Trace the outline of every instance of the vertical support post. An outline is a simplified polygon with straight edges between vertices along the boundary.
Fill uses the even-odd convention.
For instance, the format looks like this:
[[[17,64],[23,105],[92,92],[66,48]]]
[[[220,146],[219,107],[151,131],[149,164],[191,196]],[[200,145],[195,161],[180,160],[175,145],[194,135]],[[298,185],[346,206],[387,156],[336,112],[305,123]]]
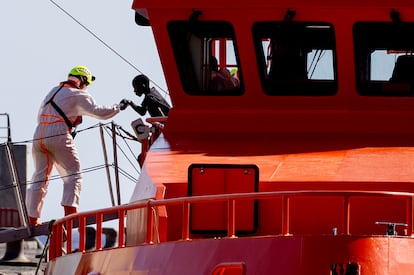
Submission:
[[[10,118],[8,113],[6,113],[7,118],[7,122],[8,138],[8,143],[11,143],[11,129],[10,122]]]
[[[411,231],[406,234],[410,236],[413,235],[414,231],[414,196],[411,196],[410,199],[410,205],[411,203],[410,208],[411,208],[410,211],[410,215],[411,219],[409,221],[410,226],[409,230]]]
[[[57,230],[58,226],[56,225],[54,226],[52,226],[51,233],[50,243],[49,248],[49,260],[52,260],[58,256],[56,252],[57,242]]]
[[[99,126],[100,126],[100,130],[101,142],[104,156],[105,166],[108,184],[110,195],[112,206],[115,206],[114,196],[112,188],[112,184],[111,179],[109,168],[108,159],[105,141],[103,133],[103,124],[100,123]]]
[[[183,206],[182,225],[182,239],[185,240],[189,240],[189,229],[190,211],[190,203],[186,201],[184,203],[183,201]]]
[[[72,253],[72,235],[73,221],[74,220],[70,219],[66,221],[66,249],[67,253]],[[63,232],[65,232],[65,227],[62,228]]]
[[[233,238],[235,238],[235,200],[233,199],[229,199],[228,202],[228,237]]]
[[[219,40],[219,52],[220,50],[219,57],[219,67],[222,68],[226,68],[227,66],[227,50],[226,39],[224,38],[220,39]]]
[[[349,196],[347,195],[345,195],[344,200],[344,220],[345,234],[348,235],[350,234],[350,209]]]
[[[282,235],[289,235],[290,228],[289,227],[289,197],[285,195],[283,195],[282,198]]]
[[[117,153],[117,149],[116,134],[115,123],[113,122],[111,123],[112,127],[112,134],[113,146],[114,162],[115,176],[117,192],[117,201],[118,205],[121,205],[120,191],[119,182],[119,171]]]
[[[153,236],[154,224],[154,220],[152,210],[152,206],[151,208],[150,203],[148,203],[147,208],[147,220],[146,239],[146,243],[151,244],[153,243]]]
[[[57,257],[62,256],[62,252],[64,248],[63,246],[64,244],[63,238],[64,230],[65,230],[63,224],[59,224],[56,228],[57,231],[52,233],[55,234],[56,232],[55,245],[55,249],[56,247],[55,253],[55,257]]]
[[[103,217],[102,213],[98,213],[96,217],[96,250],[101,250],[102,248],[102,223]]]
[[[120,210],[118,214],[119,215],[118,222],[119,220],[118,230],[119,234],[118,241],[118,247],[124,247],[125,239],[125,212],[124,210]]]
[[[79,229],[78,227],[79,235],[79,251],[81,252],[85,252],[86,232],[86,218],[84,215],[80,215],[79,218]]]
[[[215,40],[213,40],[213,46],[211,47],[209,46],[210,44],[211,39],[207,38],[203,38],[202,48],[203,52],[202,54],[203,58],[202,63],[203,61],[202,74],[202,90],[207,90],[208,88],[209,82],[211,78],[211,63],[210,56],[214,56],[215,54]]]

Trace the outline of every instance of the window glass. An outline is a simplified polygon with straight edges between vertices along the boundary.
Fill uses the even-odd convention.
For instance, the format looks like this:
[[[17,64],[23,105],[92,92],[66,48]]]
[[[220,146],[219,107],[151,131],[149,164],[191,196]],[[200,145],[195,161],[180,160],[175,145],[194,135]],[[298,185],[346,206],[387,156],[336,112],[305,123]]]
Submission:
[[[353,28],[355,55],[357,91],[360,95],[375,96],[414,96],[414,23],[406,23],[400,22],[396,23],[390,22],[357,22]]]
[[[334,31],[331,25],[326,23],[284,22],[258,22],[253,25],[253,34],[259,71],[265,93],[271,95],[335,95],[337,90],[335,51],[335,44]]]
[[[173,50],[182,84],[186,93],[194,95],[239,95],[243,94],[242,72],[239,63],[233,27],[230,23],[218,21],[173,21],[168,24],[168,30]]]

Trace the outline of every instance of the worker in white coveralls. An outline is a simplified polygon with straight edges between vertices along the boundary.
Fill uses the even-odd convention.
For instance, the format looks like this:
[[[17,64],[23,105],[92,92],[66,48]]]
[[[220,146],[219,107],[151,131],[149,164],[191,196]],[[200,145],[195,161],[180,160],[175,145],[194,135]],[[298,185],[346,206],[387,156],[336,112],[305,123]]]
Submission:
[[[64,215],[76,213],[79,205],[82,177],[78,153],[74,143],[75,127],[81,123],[83,115],[94,117],[98,119],[108,119],[114,116],[127,107],[125,100],[121,100],[121,102],[110,107],[98,105],[86,89],[95,78],[87,68],[83,66],[76,66],[69,72],[68,79],[52,89],[47,95],[41,105],[38,115],[38,124],[35,131],[32,152],[35,170],[32,178],[32,182],[28,187],[26,195],[26,205],[30,224],[35,225],[39,224],[39,219],[45,195],[47,191],[49,178],[54,165],[63,180],[63,193],[61,204],[64,208]]]

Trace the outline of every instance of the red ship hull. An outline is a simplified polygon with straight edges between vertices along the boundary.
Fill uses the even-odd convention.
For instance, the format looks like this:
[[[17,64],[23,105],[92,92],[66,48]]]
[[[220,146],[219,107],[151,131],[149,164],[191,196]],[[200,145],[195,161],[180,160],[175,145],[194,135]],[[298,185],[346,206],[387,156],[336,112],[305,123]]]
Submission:
[[[414,244],[412,239],[372,237],[334,236],[266,236],[265,237],[224,239],[194,240],[147,245],[87,253],[80,255],[74,254],[62,259],[58,259],[50,265],[49,274],[58,274],[62,270],[66,275],[70,271],[76,274],[211,274],[220,267],[231,267],[238,266],[249,274],[290,274],[294,275],[309,274],[334,274],[334,270],[340,274],[340,268],[346,269],[354,262],[359,273],[350,274],[412,274],[414,270]]]

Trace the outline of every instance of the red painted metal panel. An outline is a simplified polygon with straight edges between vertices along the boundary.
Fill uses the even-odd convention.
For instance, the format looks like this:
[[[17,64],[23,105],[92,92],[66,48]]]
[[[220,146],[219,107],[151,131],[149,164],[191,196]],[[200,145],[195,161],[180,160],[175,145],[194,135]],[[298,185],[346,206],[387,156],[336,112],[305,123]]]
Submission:
[[[258,189],[258,172],[257,167],[250,165],[234,165],[196,164],[192,164],[189,169],[189,196],[195,196],[221,194],[243,193],[256,192]],[[227,230],[227,225],[229,217],[228,212],[228,204],[225,202],[211,202],[191,205],[191,229],[195,232],[222,231],[223,232]],[[235,231],[241,231],[254,232],[256,229],[257,210],[254,201],[251,200],[247,201],[236,201],[234,211],[236,212]]]
[[[180,205],[172,205],[167,207],[168,219],[168,223],[167,240],[177,240],[181,238],[182,234],[182,229],[181,224],[183,211],[183,207]],[[187,196],[188,192],[188,187],[187,183],[170,183],[166,182],[165,185],[165,199],[172,198],[183,197]]]
[[[197,231],[205,231],[216,230],[225,231],[227,223],[226,222],[227,217],[226,214],[226,206],[225,202],[216,202],[214,203],[208,203],[198,204],[191,207],[191,229]],[[191,174],[192,175],[191,185],[191,195],[194,196],[220,194],[225,194],[225,179],[224,177],[225,173],[224,169],[203,169],[203,172],[198,171],[201,169],[192,169]]]
[[[337,197],[333,196],[329,197],[317,197],[296,197],[290,199],[290,229],[289,233],[294,234],[324,234],[328,235],[332,233],[333,228],[337,228],[339,234],[345,233],[342,214],[344,210],[344,202],[342,197]]]

